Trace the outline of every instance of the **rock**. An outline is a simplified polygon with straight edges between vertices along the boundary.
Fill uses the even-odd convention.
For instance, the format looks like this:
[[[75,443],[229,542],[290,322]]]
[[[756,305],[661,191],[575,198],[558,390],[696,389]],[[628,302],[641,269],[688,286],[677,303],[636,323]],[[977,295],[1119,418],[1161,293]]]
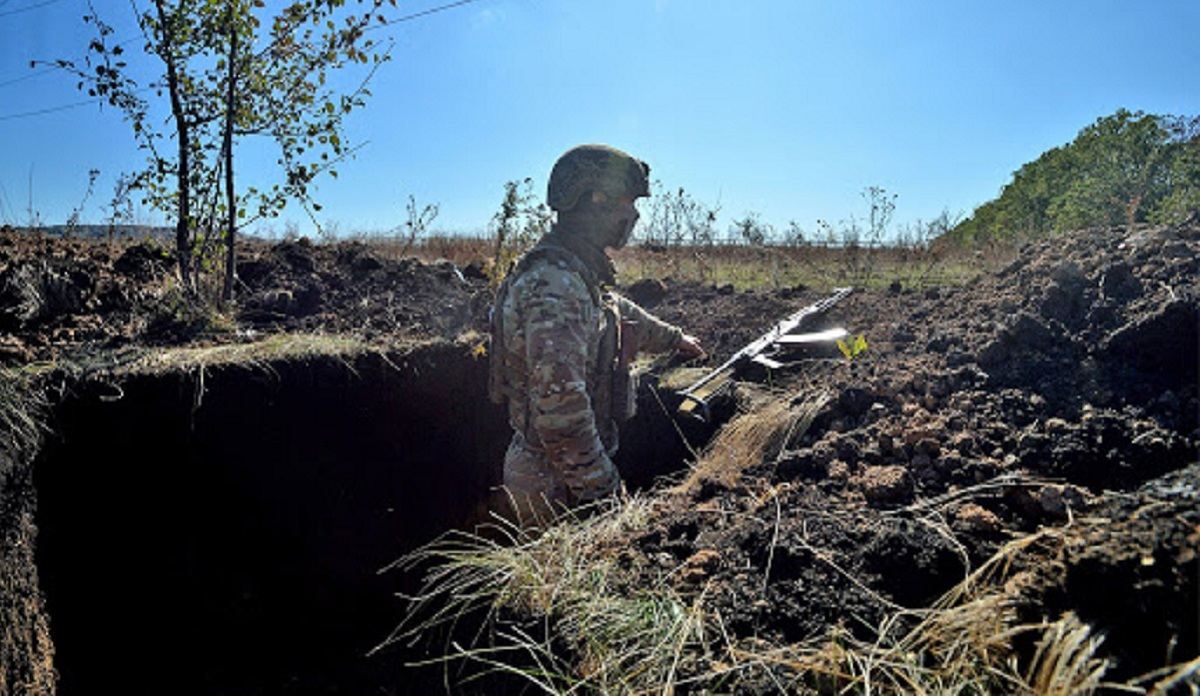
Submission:
[[[695,584],[703,580],[718,568],[722,555],[715,549],[701,549],[688,558],[684,563],[679,574],[680,580],[685,583]]]
[[[958,508],[954,517],[956,523],[960,526],[972,531],[987,534],[997,533],[1001,528],[1001,521],[995,513],[975,503],[966,503]]]
[[[912,481],[906,468],[896,465],[866,467],[853,483],[861,490],[864,496],[869,502],[878,504],[903,502],[912,494]]]

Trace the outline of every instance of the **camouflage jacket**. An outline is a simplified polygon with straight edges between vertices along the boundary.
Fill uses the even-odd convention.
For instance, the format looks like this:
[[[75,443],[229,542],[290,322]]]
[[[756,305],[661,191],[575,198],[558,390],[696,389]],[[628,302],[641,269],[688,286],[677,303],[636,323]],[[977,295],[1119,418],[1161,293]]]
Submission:
[[[654,317],[633,302],[601,287],[580,259],[567,249],[542,243],[522,259],[499,290],[492,318],[493,330],[491,396],[498,403],[507,402],[510,423],[524,447],[553,468],[577,503],[610,493],[620,480],[610,458],[617,451],[617,423],[632,415],[632,389],[621,399],[618,370],[622,344],[631,340],[640,352],[666,352],[677,346],[683,331]]]

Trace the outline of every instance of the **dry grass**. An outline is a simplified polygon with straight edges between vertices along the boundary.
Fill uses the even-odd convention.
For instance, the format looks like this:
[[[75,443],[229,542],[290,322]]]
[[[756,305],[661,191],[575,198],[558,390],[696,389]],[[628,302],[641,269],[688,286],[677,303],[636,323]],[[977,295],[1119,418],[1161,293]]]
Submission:
[[[642,278],[664,278],[720,285],[731,284],[740,290],[804,286],[822,288],[851,284],[861,287],[885,287],[895,280],[910,288],[962,284],[1009,260],[1012,251],[998,248],[984,251],[965,250],[950,246],[843,247],[814,245],[757,247],[738,245],[650,247],[635,245],[611,252],[621,283],[631,283]],[[447,259],[460,266],[476,263],[487,272],[494,253],[494,240],[480,236],[430,235],[409,246],[407,240],[390,234],[358,238],[385,259],[411,255],[426,261]]]
[[[0,454],[15,458],[31,454],[39,447],[45,428],[44,411],[47,405],[44,394],[33,384],[33,377],[28,371],[0,368]]]
[[[137,358],[123,364],[116,370],[115,374],[156,374],[230,365],[256,365],[278,360],[297,360],[335,356],[350,357],[368,351],[368,345],[353,336],[319,333],[287,333],[269,335],[261,339],[246,342],[203,346],[184,346],[145,350]]]
[[[746,469],[765,460],[772,460],[791,442],[803,435],[828,399],[826,394],[802,400],[779,398],[764,398],[754,402],[723,427],[691,468],[687,476],[679,486],[679,490],[692,490],[703,481],[710,480],[729,485],[734,484]]]
[[[672,278],[719,285],[729,284],[740,290],[804,286],[824,289],[847,285],[871,288],[885,287],[895,281],[909,288],[963,284],[999,263],[998,259],[950,248],[894,247],[753,246],[724,245],[709,247],[680,246],[655,249],[639,246],[629,247],[612,253],[622,282],[630,282],[642,278]]]
[[[1012,541],[927,609],[895,609],[876,629],[872,640],[857,639],[839,624],[824,635],[799,644],[771,644],[757,638],[731,636],[704,588],[682,594],[670,581],[671,571],[658,578],[628,577],[619,559],[634,537],[660,513],[662,495],[613,502],[586,519],[565,517],[535,532],[508,526],[502,541],[461,534],[447,536],[396,563],[407,570],[428,569],[423,592],[410,599],[411,613],[390,641],[414,641],[435,627],[448,627],[474,611],[485,616],[484,627],[469,643],[448,642],[440,661],[473,663],[485,670],[518,674],[544,693],[672,693],[682,687],[720,692],[777,690],[781,693],[977,694],[1010,693],[1051,696],[1092,693],[1101,689],[1157,694],[1197,676],[1198,660],[1118,685],[1102,681],[1108,665],[1098,654],[1103,639],[1073,614],[1035,623],[1021,623],[1018,614],[1030,576],[1019,569],[1053,558],[1080,532],[1071,526],[1043,530]],[[1020,653],[1015,646],[1019,637],[1033,649]],[[777,414],[776,427],[788,420]]]
[[[423,592],[411,598],[409,616],[377,651],[393,643],[413,643],[439,628],[453,628],[465,617],[484,613],[490,626],[491,644],[477,645],[478,635],[467,645],[447,642],[445,660],[467,659],[495,670],[519,674],[549,694],[585,690],[611,694],[638,691],[646,684],[671,683],[681,657],[704,643],[699,602],[688,603],[674,592],[666,580],[633,590],[613,586],[620,573],[616,558],[631,534],[645,527],[658,505],[652,498],[636,496],[617,503],[609,501],[583,513],[592,515],[585,519],[574,515],[547,522],[543,527],[520,527],[498,519],[486,537],[454,531],[390,566],[406,570],[429,567]],[[534,636],[530,626],[539,623],[537,617],[554,617],[554,639]],[[536,618],[531,624],[506,619],[515,615]]]

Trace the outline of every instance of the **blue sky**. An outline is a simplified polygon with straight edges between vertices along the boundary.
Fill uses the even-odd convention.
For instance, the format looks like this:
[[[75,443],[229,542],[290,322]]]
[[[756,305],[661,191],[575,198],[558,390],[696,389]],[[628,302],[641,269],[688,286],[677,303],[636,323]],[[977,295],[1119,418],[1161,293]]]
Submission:
[[[849,2],[657,0],[479,0],[376,32],[395,41],[392,60],[375,77],[372,100],[348,125],[349,140],[367,143],[334,179],[321,180],[318,190],[322,217],[344,233],[387,231],[401,222],[407,195],[442,208],[435,229],[481,231],[499,204],[503,181],[531,176],[540,195],[554,158],[576,143],[611,143],[650,162],[654,178],[722,207],[721,226],[751,210],[779,227],[793,219],[810,230],[818,219],[837,220],[864,213],[862,189],[875,184],[897,194],[897,222],[932,218],[944,210],[963,214],[996,195],[1017,167],[1120,107],[1164,114],[1200,114],[1200,1]],[[0,222],[25,223],[31,206],[47,224],[62,222],[83,197],[90,168],[102,172],[82,219],[99,222],[117,174],[141,166],[128,126],[116,111],[91,105],[29,116],[19,114],[84,101],[66,74],[30,70],[29,60],[82,56],[92,33],[81,21],[85,0],[0,0]],[[120,40],[136,33],[129,4],[124,0],[93,0]],[[274,172],[247,150],[240,182],[263,183]],[[394,17],[446,3],[399,1]],[[312,224],[293,206],[275,226],[290,220],[309,233]],[[150,69],[134,43],[133,68]],[[143,222],[162,222],[161,213],[141,211]]]

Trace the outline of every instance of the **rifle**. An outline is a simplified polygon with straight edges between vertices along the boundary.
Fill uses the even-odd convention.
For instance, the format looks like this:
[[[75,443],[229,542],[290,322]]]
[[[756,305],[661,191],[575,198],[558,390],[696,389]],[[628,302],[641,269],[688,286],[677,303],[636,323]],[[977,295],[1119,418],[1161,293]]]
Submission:
[[[766,354],[769,349],[782,346],[801,346],[832,342],[847,335],[846,329],[835,329],[809,334],[792,334],[807,319],[823,314],[851,293],[852,287],[834,288],[833,294],[786,317],[761,336],[741,349],[721,365],[678,393],[683,399],[678,409],[679,413],[700,417],[704,420],[709,420],[709,400],[729,386],[735,373],[749,363],[755,363],[771,369],[776,369],[785,366]]]

